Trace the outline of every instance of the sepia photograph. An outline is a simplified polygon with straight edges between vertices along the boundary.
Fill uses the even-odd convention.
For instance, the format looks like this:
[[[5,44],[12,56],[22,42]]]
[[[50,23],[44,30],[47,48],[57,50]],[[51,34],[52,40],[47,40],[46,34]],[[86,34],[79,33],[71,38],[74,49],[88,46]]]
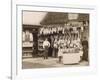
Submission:
[[[90,20],[89,22],[89,13],[80,13],[62,12],[49,12],[41,11],[23,10],[22,13],[22,69],[28,69],[45,68],[49,68],[72,67],[74,66],[75,67],[89,66],[90,59],[89,58],[89,27]]]

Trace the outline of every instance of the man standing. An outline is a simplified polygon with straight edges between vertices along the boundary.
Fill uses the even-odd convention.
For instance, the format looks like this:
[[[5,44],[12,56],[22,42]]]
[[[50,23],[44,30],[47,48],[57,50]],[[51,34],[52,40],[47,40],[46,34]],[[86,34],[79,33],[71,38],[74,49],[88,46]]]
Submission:
[[[82,40],[83,51],[83,55],[82,60],[88,61],[88,42],[85,36],[83,42]]]
[[[43,57],[44,55],[44,59],[48,59],[48,53],[50,45],[50,44],[47,38],[46,38],[44,42],[43,43],[44,53]]]
[[[53,51],[53,55],[56,59],[57,55],[58,49],[57,39],[54,40]]]

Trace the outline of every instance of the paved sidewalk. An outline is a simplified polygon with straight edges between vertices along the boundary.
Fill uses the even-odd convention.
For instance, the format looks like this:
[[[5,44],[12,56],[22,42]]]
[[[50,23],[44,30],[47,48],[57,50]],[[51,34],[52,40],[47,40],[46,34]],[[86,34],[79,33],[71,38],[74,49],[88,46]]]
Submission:
[[[25,58],[27,59],[23,59],[22,64],[22,68],[25,69],[39,68],[49,68],[62,67],[75,66],[88,66],[88,62],[84,61],[83,61],[78,64],[74,64],[68,65],[69,64],[65,65],[62,63],[58,63],[58,58],[50,58],[46,59],[40,58]]]

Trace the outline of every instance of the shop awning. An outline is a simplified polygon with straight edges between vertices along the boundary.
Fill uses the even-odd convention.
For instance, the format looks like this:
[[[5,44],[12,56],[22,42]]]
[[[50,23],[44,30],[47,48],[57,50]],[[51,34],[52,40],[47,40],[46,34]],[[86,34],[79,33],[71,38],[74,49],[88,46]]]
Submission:
[[[37,28],[41,27],[41,25],[31,25],[23,24],[23,28],[28,29],[26,28],[30,29]]]

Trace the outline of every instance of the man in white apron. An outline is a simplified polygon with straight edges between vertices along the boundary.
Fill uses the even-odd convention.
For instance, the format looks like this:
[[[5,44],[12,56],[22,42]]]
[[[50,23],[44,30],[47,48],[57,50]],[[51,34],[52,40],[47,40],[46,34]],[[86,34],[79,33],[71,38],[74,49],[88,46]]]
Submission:
[[[44,55],[44,59],[48,59],[48,53],[50,45],[49,41],[47,39],[47,37],[43,43],[44,53],[43,57]]]

